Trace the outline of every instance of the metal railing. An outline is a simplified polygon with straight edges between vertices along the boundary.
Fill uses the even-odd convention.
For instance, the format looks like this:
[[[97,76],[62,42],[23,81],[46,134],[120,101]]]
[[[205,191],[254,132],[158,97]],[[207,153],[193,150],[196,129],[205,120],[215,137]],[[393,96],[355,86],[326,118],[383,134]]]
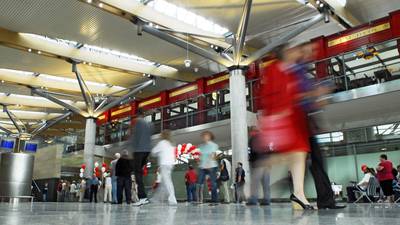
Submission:
[[[151,110],[150,115],[154,115],[158,113],[159,118],[154,120],[155,116],[152,116],[151,122],[153,123],[155,135],[165,129],[175,130],[218,121],[228,119],[230,118],[230,100],[226,100],[226,95],[229,94],[229,89],[226,88],[218,91],[186,100],[181,102],[177,102],[167,106]],[[367,86],[396,79],[400,79],[400,74],[392,74],[391,78],[386,80],[374,80],[370,77],[365,77],[357,79],[350,79],[350,76],[355,76],[366,72],[367,71],[373,71],[380,67],[375,67],[364,71],[358,72],[356,75],[352,74],[346,74],[346,71],[343,71],[345,75],[331,75],[318,82],[324,82],[329,81],[336,86],[335,92],[339,92]],[[102,145],[115,143],[127,140],[130,134],[131,126],[121,123],[116,125],[112,132],[107,128],[109,124],[97,129],[103,129],[101,135],[97,134],[96,141],[96,145]],[[256,112],[258,109],[258,101],[262,97],[254,95],[253,84],[258,81],[258,79],[247,81],[248,94],[247,97],[247,110],[251,112]],[[205,101],[206,108],[202,110],[195,109],[191,109],[190,104],[196,103],[200,101]],[[177,107],[184,109],[184,110],[174,114],[165,112],[167,112],[172,110]]]

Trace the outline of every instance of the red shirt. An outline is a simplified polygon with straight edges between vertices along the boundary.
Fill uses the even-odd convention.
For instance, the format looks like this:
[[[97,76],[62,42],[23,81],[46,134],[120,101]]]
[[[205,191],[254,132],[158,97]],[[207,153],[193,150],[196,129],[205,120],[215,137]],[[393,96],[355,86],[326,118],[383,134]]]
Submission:
[[[197,174],[195,170],[193,169],[189,170],[188,170],[185,175],[186,182],[189,184],[195,184],[197,181]]]
[[[387,160],[384,160],[386,161],[380,163],[379,166],[382,167],[383,167],[383,169],[377,172],[377,177],[379,181],[393,180],[394,178],[392,171],[393,169],[393,165],[391,161]]]

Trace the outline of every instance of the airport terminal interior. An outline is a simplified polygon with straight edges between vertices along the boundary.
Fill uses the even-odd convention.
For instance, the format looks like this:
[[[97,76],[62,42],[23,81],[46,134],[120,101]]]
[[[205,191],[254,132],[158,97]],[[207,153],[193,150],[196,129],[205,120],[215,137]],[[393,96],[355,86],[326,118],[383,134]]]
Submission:
[[[163,224],[167,225],[262,224],[332,225],[375,224],[400,224],[400,0],[33,0],[0,0],[0,224]]]

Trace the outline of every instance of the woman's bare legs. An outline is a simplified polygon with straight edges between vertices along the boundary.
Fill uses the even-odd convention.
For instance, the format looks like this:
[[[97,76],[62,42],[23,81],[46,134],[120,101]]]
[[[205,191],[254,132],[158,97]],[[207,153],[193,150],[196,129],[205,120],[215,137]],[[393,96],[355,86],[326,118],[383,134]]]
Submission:
[[[270,171],[274,165],[281,165],[285,164],[287,165],[292,176],[292,180],[294,192],[293,194],[301,201],[305,204],[309,204],[309,203],[305,196],[304,191],[304,182],[306,163],[307,152],[291,152],[289,153],[272,154],[265,162],[264,166],[268,167]]]
[[[292,176],[293,188],[294,192],[293,194],[301,201],[306,205],[310,204],[306,198],[304,192],[304,183],[305,173],[306,163],[307,153],[305,152],[292,152],[294,153],[289,153],[287,156],[287,160],[288,166]]]

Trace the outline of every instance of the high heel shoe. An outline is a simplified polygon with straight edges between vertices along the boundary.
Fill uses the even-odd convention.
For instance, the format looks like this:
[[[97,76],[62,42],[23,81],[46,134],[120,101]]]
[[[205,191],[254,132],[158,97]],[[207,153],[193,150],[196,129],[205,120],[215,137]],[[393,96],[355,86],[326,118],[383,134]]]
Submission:
[[[293,194],[291,194],[290,199],[291,200],[293,209],[298,210],[314,210],[314,207],[308,204],[305,204],[300,200]]]

